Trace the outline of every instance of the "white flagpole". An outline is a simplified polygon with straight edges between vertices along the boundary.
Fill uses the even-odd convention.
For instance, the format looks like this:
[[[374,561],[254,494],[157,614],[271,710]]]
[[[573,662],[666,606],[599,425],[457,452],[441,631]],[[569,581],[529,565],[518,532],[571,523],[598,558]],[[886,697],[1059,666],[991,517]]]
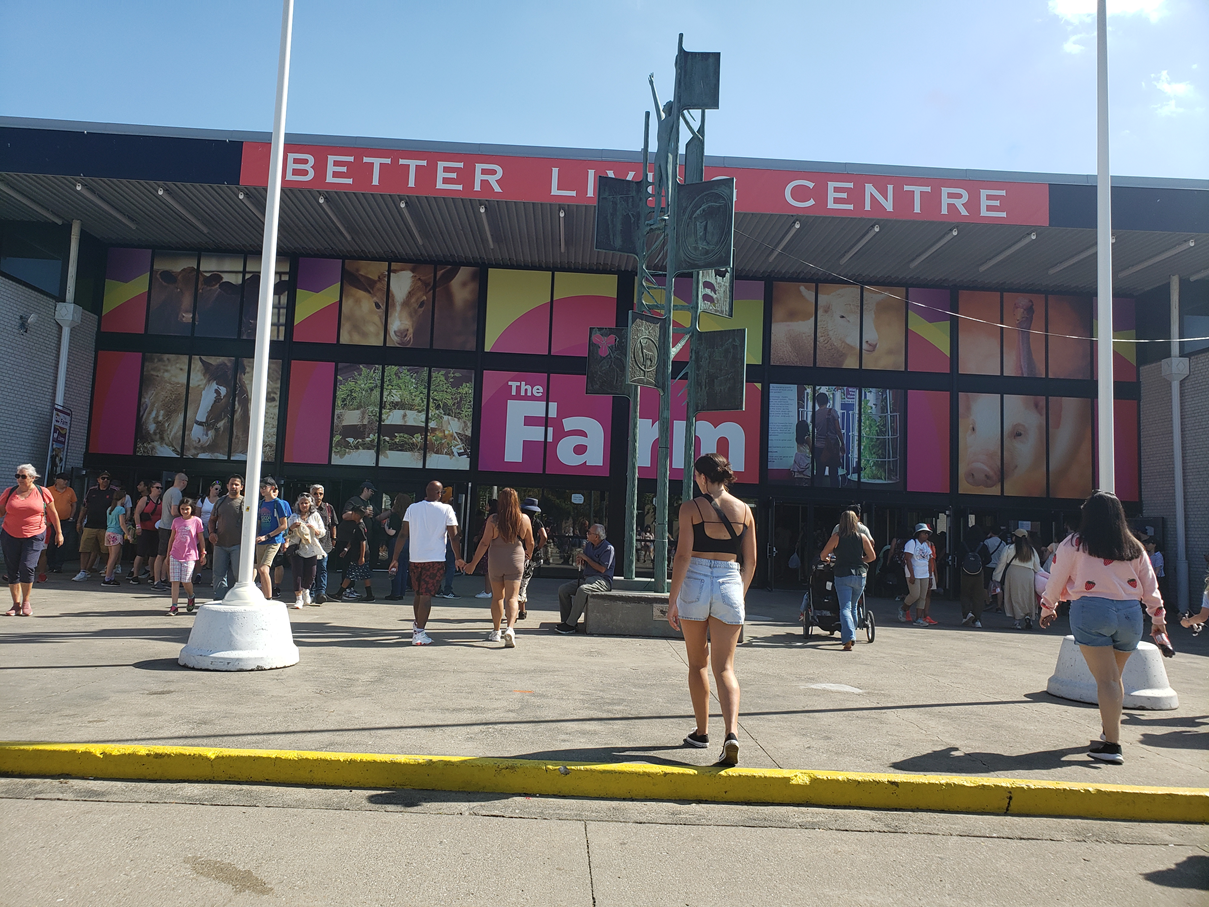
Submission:
[[[286,110],[292,30],[293,0],[283,0],[279,61],[263,240],[252,385],[250,390],[248,446],[245,475],[245,497],[238,582],[253,584],[259,485],[262,468],[270,336],[272,328],[271,311],[276,268]]]
[[[270,337],[272,329],[271,308],[275,279],[286,108],[294,0],[283,0],[277,87],[261,265],[257,324],[249,405],[249,426],[238,580],[222,600],[204,604],[198,612],[187,643],[177,660],[183,665],[206,670],[237,671],[285,667],[299,663],[299,651],[293,640],[288,613],[282,603],[267,601],[254,579],[259,480],[261,476]]]
[[[1113,385],[1113,364],[1111,202],[1111,183],[1109,163],[1109,126],[1106,0],[1098,0],[1097,7],[1097,309],[1098,332],[1096,340],[1098,401],[1097,438],[1098,486],[1100,490],[1115,492],[1115,481]]]

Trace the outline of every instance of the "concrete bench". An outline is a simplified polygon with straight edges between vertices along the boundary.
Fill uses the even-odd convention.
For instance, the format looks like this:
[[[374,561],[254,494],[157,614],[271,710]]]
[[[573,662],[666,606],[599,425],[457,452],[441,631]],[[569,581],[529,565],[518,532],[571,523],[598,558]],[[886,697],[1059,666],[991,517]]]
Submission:
[[[588,592],[584,615],[585,632],[590,635],[629,636],[663,638],[682,638],[682,634],[670,626],[667,619],[668,597],[666,593],[620,590],[616,588],[609,592]],[[744,638],[741,630],[740,641]]]

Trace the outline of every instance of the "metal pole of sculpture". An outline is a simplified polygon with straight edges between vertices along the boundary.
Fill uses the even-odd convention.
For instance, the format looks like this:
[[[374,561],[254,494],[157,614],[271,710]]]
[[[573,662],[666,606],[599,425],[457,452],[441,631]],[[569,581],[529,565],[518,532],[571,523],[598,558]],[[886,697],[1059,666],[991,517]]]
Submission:
[[[640,545],[637,526],[638,476],[639,400],[639,385],[629,384],[629,438],[626,495],[626,555],[623,566],[625,580],[636,579],[636,567]],[[635,283],[636,309],[642,311],[643,278],[646,262],[645,230],[639,249],[637,274]],[[642,178],[643,184],[647,181],[649,150],[650,114],[648,110],[644,119],[643,157]]]
[[[696,371],[696,358],[692,354],[692,339],[698,330],[703,284],[703,271],[694,271],[688,312],[687,341],[689,345],[689,359],[685,370],[686,384],[686,397],[682,478],[682,501],[690,501],[696,492],[693,476],[693,465],[696,459],[696,417],[698,410]],[[701,110],[700,128],[694,130],[685,113],[682,114],[684,124],[691,134],[686,150],[685,183],[704,182],[704,147],[705,111]]]

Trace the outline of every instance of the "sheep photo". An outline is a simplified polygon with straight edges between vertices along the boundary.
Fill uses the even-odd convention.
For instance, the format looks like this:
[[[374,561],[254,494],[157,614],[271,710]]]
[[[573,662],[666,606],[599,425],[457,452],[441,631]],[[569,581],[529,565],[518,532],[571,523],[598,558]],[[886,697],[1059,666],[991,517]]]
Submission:
[[[771,362],[777,365],[812,366],[836,368],[856,368],[903,369],[905,342],[905,291],[899,288],[871,288],[862,295],[862,287],[855,285],[796,283],[776,283],[773,290],[772,313]]]

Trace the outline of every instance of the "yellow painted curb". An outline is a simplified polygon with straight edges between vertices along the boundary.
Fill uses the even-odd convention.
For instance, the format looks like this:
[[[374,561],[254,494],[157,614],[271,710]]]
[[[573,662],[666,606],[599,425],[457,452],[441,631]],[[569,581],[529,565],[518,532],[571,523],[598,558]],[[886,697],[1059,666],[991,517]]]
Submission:
[[[1066,817],[1186,823],[1209,823],[1209,789],[1099,785],[982,777],[805,771],[631,764],[557,763],[534,760],[178,747],[73,744],[0,743],[0,776],[61,776],[131,780],[257,783],[376,789],[400,788],[621,799],[703,801]]]

